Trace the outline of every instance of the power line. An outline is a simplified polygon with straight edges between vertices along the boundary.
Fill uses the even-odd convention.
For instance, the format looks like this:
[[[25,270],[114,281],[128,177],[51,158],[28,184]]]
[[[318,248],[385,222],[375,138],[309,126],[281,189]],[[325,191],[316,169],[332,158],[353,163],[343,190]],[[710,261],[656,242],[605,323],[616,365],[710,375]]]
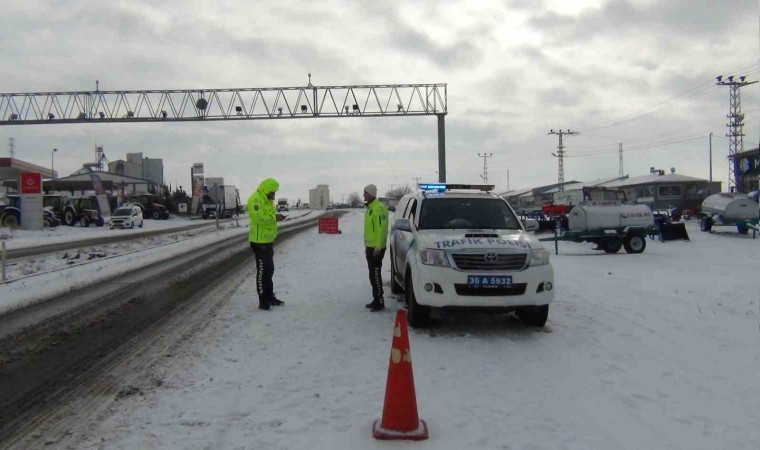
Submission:
[[[723,126],[723,123],[718,124],[719,119],[711,118],[706,120],[695,122],[692,125],[678,131],[655,134],[649,136],[645,139],[641,139],[627,140],[624,135],[614,136],[608,136],[608,138],[626,142],[629,145],[644,145],[661,140],[663,138],[679,138],[685,134],[692,135],[694,132],[684,133],[685,131],[702,129],[704,125],[712,124],[718,126]],[[585,145],[569,145],[565,148],[572,149],[607,149],[612,148],[617,144],[614,142],[608,142],[610,143]],[[745,113],[745,118],[758,112],[760,112],[760,108]]]
[[[711,90],[713,86],[711,80],[683,92],[673,97],[655,104],[649,107],[627,115],[615,120],[601,123],[584,130],[585,135],[597,130],[612,127],[650,114],[660,109],[670,102],[681,102],[703,94]],[[731,74],[744,71],[760,65],[760,63],[756,63],[727,73]],[[748,74],[760,71],[760,69],[756,69]]]
[[[649,145],[645,145],[637,147],[627,148],[626,152],[644,150],[648,149],[664,147],[671,145],[688,142],[704,138],[708,133],[704,133],[697,136],[694,136],[680,140],[663,142]],[[598,156],[619,153],[619,150],[609,150],[607,151],[593,152],[582,154],[577,154],[565,157],[581,157]]]

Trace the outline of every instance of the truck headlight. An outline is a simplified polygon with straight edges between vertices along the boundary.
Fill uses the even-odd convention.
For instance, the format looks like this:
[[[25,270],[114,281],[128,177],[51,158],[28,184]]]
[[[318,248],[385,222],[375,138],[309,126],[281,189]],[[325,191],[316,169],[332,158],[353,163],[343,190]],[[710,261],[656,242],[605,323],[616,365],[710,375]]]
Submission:
[[[535,249],[531,250],[531,254],[529,266],[538,266],[550,264],[549,263],[550,256],[549,251],[543,248]]]
[[[428,249],[421,249],[420,252],[420,258],[422,263],[426,265],[445,267],[449,267],[449,263],[444,250]]]

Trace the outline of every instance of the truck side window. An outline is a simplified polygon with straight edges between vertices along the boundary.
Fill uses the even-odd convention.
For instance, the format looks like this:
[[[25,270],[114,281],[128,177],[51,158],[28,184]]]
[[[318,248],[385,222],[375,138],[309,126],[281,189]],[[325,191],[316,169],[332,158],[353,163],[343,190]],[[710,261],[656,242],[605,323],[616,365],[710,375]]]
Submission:
[[[407,218],[408,216],[408,214],[409,206],[411,202],[411,198],[407,198],[405,203],[403,213],[401,217],[403,218]]]
[[[416,215],[417,202],[416,198],[412,203],[410,208],[409,209],[409,213],[407,217],[411,223],[414,223]]]

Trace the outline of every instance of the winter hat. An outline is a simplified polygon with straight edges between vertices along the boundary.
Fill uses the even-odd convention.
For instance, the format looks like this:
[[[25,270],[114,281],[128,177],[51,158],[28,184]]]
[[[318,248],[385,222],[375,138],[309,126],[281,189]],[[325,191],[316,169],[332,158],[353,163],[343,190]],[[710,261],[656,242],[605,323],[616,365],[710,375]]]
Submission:
[[[365,185],[364,192],[365,192],[373,197],[377,198],[377,188],[374,184],[370,184],[366,186]]]

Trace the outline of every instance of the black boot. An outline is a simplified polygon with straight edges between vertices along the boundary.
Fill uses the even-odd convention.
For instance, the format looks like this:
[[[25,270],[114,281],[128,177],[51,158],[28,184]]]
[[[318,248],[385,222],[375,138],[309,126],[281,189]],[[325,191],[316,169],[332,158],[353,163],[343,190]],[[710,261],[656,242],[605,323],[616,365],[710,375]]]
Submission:
[[[383,299],[378,301],[374,301],[371,303],[369,308],[371,312],[375,312],[383,310],[385,308]]]
[[[365,308],[371,309],[375,307],[376,307],[376,305],[384,303],[382,299],[379,300],[374,300],[371,302],[367,304],[365,304]]]
[[[276,298],[272,298],[269,303],[273,306],[280,306],[284,305],[284,301],[282,301]]]
[[[273,310],[272,309],[271,305],[268,303],[264,302],[260,302],[258,308],[262,310],[269,311]]]

